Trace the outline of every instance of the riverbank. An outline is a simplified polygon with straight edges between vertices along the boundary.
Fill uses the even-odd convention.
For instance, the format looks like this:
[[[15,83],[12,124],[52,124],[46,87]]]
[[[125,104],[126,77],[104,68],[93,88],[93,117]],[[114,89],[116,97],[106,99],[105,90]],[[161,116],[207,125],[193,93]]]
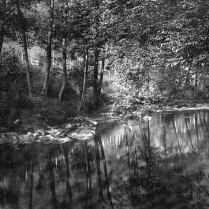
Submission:
[[[156,104],[135,105],[130,105],[130,106],[126,108],[122,107],[119,106],[115,108],[115,112],[114,110],[115,115],[123,117],[129,115],[139,115],[144,114],[148,112],[152,112],[171,111],[175,111],[190,110],[194,110],[209,109],[209,104],[204,102],[205,103],[190,103],[186,104],[185,102],[183,103],[178,103],[178,105],[177,105],[174,103],[170,103],[166,104],[162,103]]]
[[[74,140],[88,140],[94,137],[97,124],[103,121],[112,120],[122,121],[128,119],[144,118],[143,117],[150,112],[176,111],[197,110],[202,110],[206,109],[209,110],[209,105],[205,103],[203,104],[196,104],[192,107],[193,106],[185,106],[181,107],[158,104],[147,105],[143,105],[135,106],[134,109],[129,107],[120,112],[118,111],[118,107],[116,108],[114,104],[105,105],[96,111],[92,113],[87,114],[82,112],[77,113],[77,116],[73,117],[68,117],[65,122],[58,124],[54,124],[48,123],[47,117],[39,114],[33,115],[30,119],[30,123],[25,123],[29,120],[23,121],[21,119],[17,119],[13,122],[14,124],[14,130],[8,130],[2,126],[0,136],[0,144],[28,144],[36,142],[48,144],[49,143],[63,143]],[[39,119],[42,118],[42,120]]]

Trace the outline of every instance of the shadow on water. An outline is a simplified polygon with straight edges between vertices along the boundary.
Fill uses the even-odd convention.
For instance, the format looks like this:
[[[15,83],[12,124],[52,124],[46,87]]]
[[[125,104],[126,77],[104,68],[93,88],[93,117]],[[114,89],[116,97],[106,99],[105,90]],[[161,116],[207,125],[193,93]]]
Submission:
[[[209,132],[209,112],[205,110],[193,111],[150,113],[150,120],[128,120],[123,123],[118,123],[109,121],[98,124],[97,131],[94,140],[86,141],[73,141],[62,144],[48,144],[14,145],[0,145],[0,208],[11,209],[22,209],[26,208],[33,209],[85,209],[104,208],[110,209],[114,208],[123,209],[133,208],[148,209],[172,209],[209,208],[209,148],[208,144]]]

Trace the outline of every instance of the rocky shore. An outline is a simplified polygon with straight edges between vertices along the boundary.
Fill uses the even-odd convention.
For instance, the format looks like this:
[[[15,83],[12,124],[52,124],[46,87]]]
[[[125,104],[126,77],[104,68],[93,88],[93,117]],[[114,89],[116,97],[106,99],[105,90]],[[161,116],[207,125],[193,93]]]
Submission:
[[[74,118],[72,121],[62,125],[58,127],[58,126],[53,127],[49,126],[48,125],[46,129],[38,129],[33,132],[22,133],[14,132],[10,132],[0,133],[0,144],[10,143],[11,144],[28,144],[36,142],[45,143],[64,143],[70,141],[74,139],[79,140],[85,140],[92,139],[94,136],[97,123],[97,122],[90,119],[91,118],[77,117],[79,118]]]

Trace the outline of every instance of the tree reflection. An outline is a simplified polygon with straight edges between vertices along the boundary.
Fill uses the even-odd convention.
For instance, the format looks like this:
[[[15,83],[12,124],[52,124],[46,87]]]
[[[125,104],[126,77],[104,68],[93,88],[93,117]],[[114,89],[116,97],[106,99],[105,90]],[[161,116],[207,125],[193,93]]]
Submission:
[[[32,209],[33,201],[33,159],[31,156],[30,164],[29,179],[29,209]]]
[[[200,144],[199,137],[198,124],[198,116],[196,112],[195,113],[195,130],[197,142],[198,150],[200,149]]]
[[[188,111],[184,114],[180,112],[165,114],[153,114],[150,121],[138,120],[128,120],[120,124],[106,125],[97,132],[94,141],[81,141],[73,140],[62,145],[50,144],[45,145],[41,144],[13,146],[0,146],[0,156],[1,160],[0,167],[0,208],[18,209],[27,208],[31,209],[42,208],[55,208],[59,209],[76,208],[94,209],[98,208],[122,208],[165,209],[188,208],[201,209],[209,207],[209,187],[208,183],[209,169],[208,157],[209,152],[207,139],[209,135],[208,120],[208,111],[198,112]]]
[[[68,157],[68,154],[65,146],[63,145],[61,145],[61,149],[64,156],[65,164],[65,176],[66,190],[68,198],[68,206],[70,209],[73,202],[73,196],[71,187],[70,182],[70,165]]]
[[[194,153],[197,155],[197,153],[194,147],[191,134],[188,127],[187,118],[185,118],[185,123],[187,131],[188,136],[189,138],[192,151]]]
[[[55,178],[53,168],[52,158],[50,152],[48,152],[47,155],[47,161],[49,172],[49,185],[51,197],[51,204],[53,209],[58,209],[57,198],[56,199],[55,184]]]
[[[109,183],[109,179],[108,175],[106,162],[104,149],[102,144],[101,137],[102,136],[98,136],[96,140],[98,140],[100,146],[101,154],[101,158],[103,162],[104,172],[105,176],[105,180],[107,191],[107,195],[109,199],[111,207],[114,208],[110,192],[109,187],[110,189]]]
[[[177,145],[181,155],[182,157],[183,155],[180,144],[179,139],[179,138],[176,128],[175,124],[174,119],[172,121],[173,127],[175,134],[177,142]]]
[[[83,145],[84,147],[84,152],[86,167],[86,188],[87,198],[88,198],[92,191],[92,186],[91,175],[91,171],[90,160],[88,154],[88,150],[87,141],[84,141]]]
[[[95,145],[95,155],[97,174],[98,185],[99,191],[99,201],[100,205],[103,200],[103,192],[102,179],[101,175],[100,160],[100,155],[99,146],[98,139],[99,135],[95,135],[94,139]]]

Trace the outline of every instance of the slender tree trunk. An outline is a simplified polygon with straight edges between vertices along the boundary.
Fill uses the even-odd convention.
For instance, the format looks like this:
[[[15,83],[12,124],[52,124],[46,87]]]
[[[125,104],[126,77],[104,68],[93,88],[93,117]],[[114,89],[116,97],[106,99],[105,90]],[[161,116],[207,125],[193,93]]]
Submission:
[[[95,52],[94,71],[94,77],[93,92],[93,96],[94,104],[97,108],[98,104],[98,100],[99,96],[98,91],[98,61],[99,55],[99,51],[96,47]]]
[[[62,59],[63,65],[63,81],[62,86],[59,93],[59,101],[60,103],[64,92],[66,88],[67,82],[67,69],[66,65],[67,55],[66,49],[67,47],[67,43],[66,43],[67,41],[65,36],[63,39],[63,48],[62,57],[63,61]]]
[[[2,7],[2,18],[0,20],[0,55],[1,55],[3,43],[4,33],[4,27],[5,21],[6,7],[6,0],[2,0],[2,5],[1,3]]]
[[[101,91],[101,90],[103,82],[104,66],[105,66],[105,60],[103,57],[102,61],[100,73],[100,78],[98,88],[98,94],[100,97]]]
[[[84,112],[86,110],[85,99],[86,89],[87,85],[87,81],[88,67],[89,64],[88,63],[89,58],[88,55],[88,49],[86,46],[86,53],[85,51],[84,61],[85,65],[84,70],[83,87],[82,95],[81,100],[81,102],[79,106],[78,111],[81,111],[83,108]]]
[[[99,53],[99,21],[99,12],[100,2],[99,0],[95,0],[94,3],[96,11],[95,22],[95,28],[96,34],[95,38],[94,51],[94,68],[93,72],[94,76],[93,89],[93,102],[96,108],[97,106],[98,108],[98,101],[99,97],[98,90],[98,83],[99,85],[98,78],[98,69]]]
[[[42,91],[42,95],[47,96],[48,94],[49,84],[50,72],[51,66],[52,50],[52,34],[53,30],[54,14],[54,0],[49,0],[50,6],[50,24],[48,34],[48,40],[46,50],[46,72],[44,81]]]
[[[195,95],[196,95],[198,88],[198,73],[196,69],[195,76],[195,84],[194,88],[195,86],[194,91]]]
[[[16,4],[17,10],[18,15],[21,28],[22,33],[23,45],[24,53],[26,69],[27,80],[28,88],[29,97],[32,97],[31,78],[30,80],[30,67],[28,55],[27,38],[26,39],[25,28],[24,23],[23,16],[22,12],[20,8],[19,0],[16,0]]]
[[[63,38],[62,49],[62,54],[63,70],[63,81],[62,86],[59,93],[59,102],[61,102],[62,97],[66,88],[67,82],[67,65],[66,67],[67,63],[66,64],[67,60],[67,21],[68,9],[68,5],[66,2],[64,14],[65,16],[65,25]]]

